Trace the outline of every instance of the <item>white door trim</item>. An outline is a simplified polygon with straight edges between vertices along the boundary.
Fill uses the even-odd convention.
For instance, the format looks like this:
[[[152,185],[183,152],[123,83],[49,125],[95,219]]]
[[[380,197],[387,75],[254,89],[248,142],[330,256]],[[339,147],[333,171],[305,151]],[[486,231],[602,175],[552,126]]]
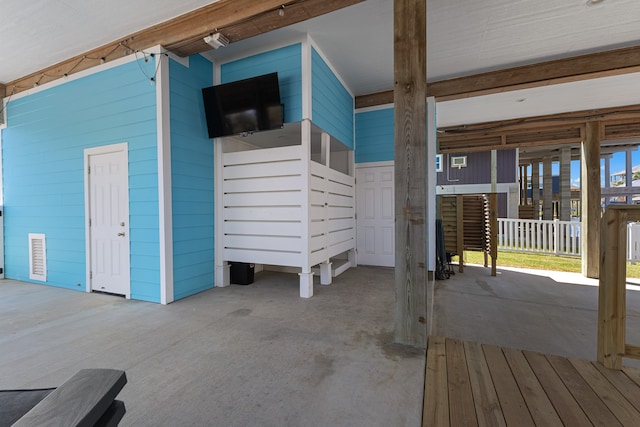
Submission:
[[[85,222],[85,244],[86,266],[86,271],[85,288],[86,292],[91,292],[91,238],[89,218],[90,218],[90,197],[89,174],[89,160],[90,156],[119,152],[123,152],[126,160],[125,168],[125,172],[128,178],[128,143],[124,142],[110,145],[84,149],[84,178]],[[125,295],[128,300],[130,297],[130,285]]]

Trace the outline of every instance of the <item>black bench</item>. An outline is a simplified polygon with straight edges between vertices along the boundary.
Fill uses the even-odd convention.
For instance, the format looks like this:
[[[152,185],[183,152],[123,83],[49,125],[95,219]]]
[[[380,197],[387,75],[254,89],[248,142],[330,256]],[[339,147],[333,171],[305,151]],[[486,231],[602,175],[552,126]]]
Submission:
[[[18,427],[48,425],[88,427],[93,426],[117,426],[126,412],[124,403],[114,399],[127,382],[125,371],[110,369],[85,369],[78,372],[57,388],[53,389],[0,391],[0,426],[11,425]]]

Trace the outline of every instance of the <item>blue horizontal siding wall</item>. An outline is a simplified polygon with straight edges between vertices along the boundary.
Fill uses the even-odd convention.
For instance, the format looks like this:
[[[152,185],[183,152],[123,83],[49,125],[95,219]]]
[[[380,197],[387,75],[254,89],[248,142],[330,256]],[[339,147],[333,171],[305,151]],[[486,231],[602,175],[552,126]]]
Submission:
[[[354,149],[354,101],[352,97],[315,49],[312,49],[312,122],[350,148]]]
[[[390,161],[394,160],[394,108],[356,113],[356,139],[355,162],[358,163],[371,162]]]
[[[3,130],[3,182],[5,214],[5,274],[7,278],[29,281],[28,233],[46,233],[47,257],[47,284],[72,289],[86,289],[86,268],[84,198],[84,149],[128,141],[129,157],[131,267],[131,298],[160,302],[159,275],[156,101],[155,88],[141,71],[140,66],[149,76],[155,72],[155,61],[137,64],[132,62],[26,96],[12,100],[7,106],[7,128]]]
[[[278,73],[279,85],[281,101],[284,105],[284,122],[297,122],[302,120],[302,45],[299,43],[237,60],[221,65],[221,84],[276,72]]]
[[[189,68],[170,59],[170,95],[171,159],[172,181],[174,296],[176,300],[214,287],[214,162],[213,141],[208,138],[201,89],[213,85],[213,65],[199,54],[189,57]]]

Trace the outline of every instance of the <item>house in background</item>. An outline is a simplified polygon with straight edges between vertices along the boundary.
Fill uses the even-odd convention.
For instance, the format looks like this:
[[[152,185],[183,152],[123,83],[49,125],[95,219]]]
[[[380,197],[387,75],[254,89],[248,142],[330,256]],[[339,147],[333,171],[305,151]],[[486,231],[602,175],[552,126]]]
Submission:
[[[441,195],[464,194],[484,194],[492,192],[492,174],[491,151],[457,154],[441,154],[441,161],[436,163],[437,180],[436,185],[436,194]],[[498,205],[498,217],[505,218],[516,218],[518,210],[517,154],[517,149],[497,150],[496,175],[496,189]]]

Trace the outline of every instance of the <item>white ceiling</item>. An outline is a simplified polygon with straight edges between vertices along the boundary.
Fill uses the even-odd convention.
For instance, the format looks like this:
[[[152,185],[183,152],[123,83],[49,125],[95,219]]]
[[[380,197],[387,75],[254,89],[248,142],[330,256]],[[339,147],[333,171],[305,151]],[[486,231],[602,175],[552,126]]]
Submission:
[[[589,6],[586,0],[428,0],[428,71],[428,81],[437,80],[614,48],[640,44],[640,0],[605,0]],[[211,0],[109,0],[0,0],[0,81],[5,83],[124,36],[207,4]],[[236,55],[240,52],[260,48],[309,33],[356,96],[391,89],[393,85],[393,0],[368,0],[362,3],[301,23],[231,45],[214,53],[218,59]],[[595,82],[563,85],[443,103],[438,111],[438,123],[453,124],[503,118],[505,114],[518,116],[543,114],[551,109],[555,112],[598,107],[634,104],[640,100],[640,76],[620,76],[626,78],[602,80],[603,86]],[[485,108],[491,99],[492,108]]]

